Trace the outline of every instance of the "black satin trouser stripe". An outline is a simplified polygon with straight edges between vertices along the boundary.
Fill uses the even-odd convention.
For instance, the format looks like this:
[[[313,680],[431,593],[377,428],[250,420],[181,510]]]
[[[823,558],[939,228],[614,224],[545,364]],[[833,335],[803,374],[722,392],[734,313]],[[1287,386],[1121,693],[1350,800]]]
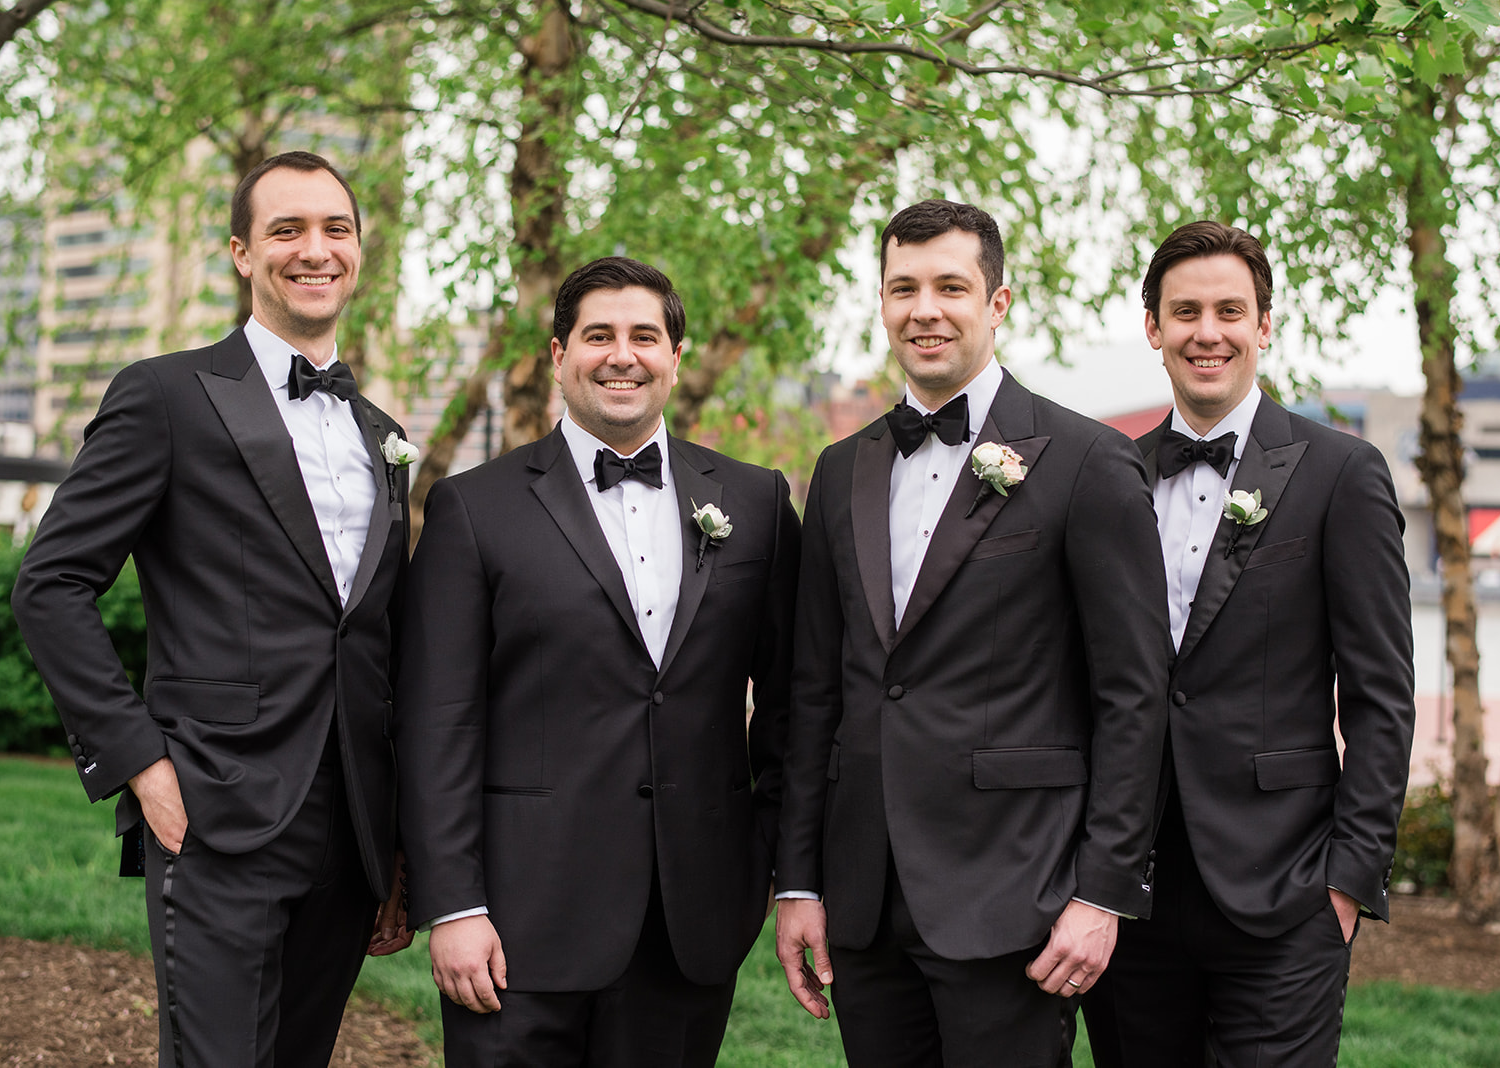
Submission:
[[[166,990],[160,994],[167,1013],[173,1046],[173,1064],[179,1068],[184,1065],[177,988],[176,948],[175,941],[176,911],[172,896],[174,867],[177,857],[169,856],[165,861],[161,896],[164,908],[163,963],[166,979]]]

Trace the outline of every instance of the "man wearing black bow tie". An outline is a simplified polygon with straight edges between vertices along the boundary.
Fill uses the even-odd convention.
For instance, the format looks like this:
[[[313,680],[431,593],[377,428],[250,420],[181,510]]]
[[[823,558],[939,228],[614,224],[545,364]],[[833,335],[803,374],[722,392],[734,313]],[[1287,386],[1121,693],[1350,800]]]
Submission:
[[[90,799],[119,795],[116,827],[125,837],[124,870],[143,874],[157,982],[163,1065],[215,1068],[327,1065],[364,951],[387,952],[406,944],[395,888],[394,762],[389,740],[391,616],[406,564],[405,471],[383,456],[382,443],[400,428],[358,394],[348,368],[335,360],[337,319],[355,289],[360,261],[360,219],[349,185],[324,159],[297,151],[272,158],[246,175],[232,199],[230,245],[236,267],[251,283],[253,316],[216,345],[135,363],[115,377],[23,564],[13,595],[14,611],[63,720]],[[94,602],[112,583],[129,555],[140,576],[150,642],[144,694],[138,697],[112,647]]]
[[[793,993],[808,1012],[829,1015],[821,987],[830,983],[851,1068],[1054,1066],[1063,1054],[1072,1019],[1068,997],[1091,986],[1109,962],[1119,918],[1150,913],[1149,834],[1163,729],[1168,646],[1163,576],[1144,470],[1128,438],[1026,391],[994,358],[995,331],[1009,308],[1001,239],[993,218],[971,205],[929,200],[896,214],[882,235],[881,309],[891,346],[907,378],[906,401],[886,417],[823,452],[806,507],[785,802],[777,866],[778,950]]]
[[[1407,775],[1414,711],[1409,591],[1400,515],[1386,464],[1374,446],[1286,412],[1256,387],[1257,352],[1270,344],[1272,275],[1263,247],[1246,232],[1206,220],[1180,227],[1156,250],[1143,286],[1147,340],[1162,353],[1176,403],[1168,419],[1139,441],[1154,490],[1176,656],[1169,688],[1170,716],[1156,844],[1157,893],[1152,919],[1122,930],[1113,968],[1084,1002],[1096,1064],[1200,1067],[1208,1049],[1221,1068],[1325,1066],[1336,1062],[1352,941],[1360,914],[1388,919],[1387,887]]]
[[[799,530],[784,478],[667,435],[662,417],[682,355],[685,311],[668,278],[645,264],[612,256],[574,271],[558,290],[551,355],[568,411],[550,436],[434,486],[414,559],[395,721],[414,921],[432,925],[433,974],[442,992],[446,1063],[451,1066],[704,1066],[716,1061],[738,968],[765,919],[780,800]],[[752,681],[754,708],[746,734],[746,683]]]

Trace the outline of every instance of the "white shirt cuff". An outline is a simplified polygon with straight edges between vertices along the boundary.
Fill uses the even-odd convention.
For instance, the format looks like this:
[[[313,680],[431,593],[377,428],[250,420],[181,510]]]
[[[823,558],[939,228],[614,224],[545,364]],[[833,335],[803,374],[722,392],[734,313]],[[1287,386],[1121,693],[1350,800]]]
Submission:
[[[789,899],[798,900],[812,900],[817,901],[822,899],[818,893],[806,890],[785,890],[775,894],[775,900],[785,900]]]
[[[427,932],[439,925],[450,921],[473,916],[488,915],[487,907],[482,906],[442,915],[431,920],[419,928],[419,932]]]
[[[1139,918],[1133,915],[1108,908],[1075,896],[1072,900],[1076,901],[1117,917],[1124,919],[1134,920]]]

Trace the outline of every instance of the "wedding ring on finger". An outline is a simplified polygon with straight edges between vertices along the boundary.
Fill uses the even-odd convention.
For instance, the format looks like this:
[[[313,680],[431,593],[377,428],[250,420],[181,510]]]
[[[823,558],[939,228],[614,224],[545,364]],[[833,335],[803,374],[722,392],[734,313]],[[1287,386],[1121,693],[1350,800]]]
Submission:
[[[1069,977],[1066,981],[1068,985],[1069,985],[1075,989],[1081,989],[1082,984]]]

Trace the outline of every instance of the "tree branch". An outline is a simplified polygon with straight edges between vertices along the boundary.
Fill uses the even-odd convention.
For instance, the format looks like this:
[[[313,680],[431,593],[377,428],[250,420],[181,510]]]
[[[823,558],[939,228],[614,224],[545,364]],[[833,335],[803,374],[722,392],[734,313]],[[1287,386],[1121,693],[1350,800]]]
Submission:
[[[696,13],[703,0],[684,8],[661,0],[602,0],[605,5],[625,8],[690,28],[709,41],[735,47],[811,51],[849,56],[862,55],[901,57],[948,68],[979,77],[1009,75],[1074,85],[1113,97],[1185,97],[1222,96],[1242,86],[1271,59],[1290,59],[1316,47],[1338,43],[1335,35],[1324,35],[1309,41],[1246,53],[1212,54],[1196,58],[1144,63],[1095,76],[1017,64],[979,64],[915,45],[894,41],[852,41],[796,35],[741,34]],[[1219,86],[1186,85],[1180,82],[1169,85],[1120,86],[1121,78],[1242,62],[1252,58],[1251,68]],[[983,4],[968,21],[939,40],[948,41],[964,38],[1001,3]]]
[[[0,11],[0,48],[2,48],[43,11],[52,6],[57,0],[18,0],[11,8]]]

